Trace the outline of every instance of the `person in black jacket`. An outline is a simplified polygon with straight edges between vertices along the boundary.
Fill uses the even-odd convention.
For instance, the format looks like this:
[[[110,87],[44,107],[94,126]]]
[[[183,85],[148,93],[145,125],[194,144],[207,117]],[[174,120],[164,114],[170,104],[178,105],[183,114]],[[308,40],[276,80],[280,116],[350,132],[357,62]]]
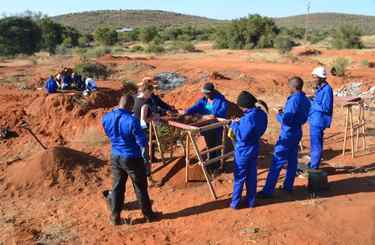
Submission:
[[[151,111],[155,114],[159,114],[161,116],[163,116],[169,113],[176,113],[177,111],[174,107],[170,105],[165,102],[157,95],[153,92],[151,95],[150,99],[149,97],[151,108],[150,107]],[[140,85],[140,87],[147,84],[151,85],[155,87],[154,80],[150,77],[145,77],[139,85]]]

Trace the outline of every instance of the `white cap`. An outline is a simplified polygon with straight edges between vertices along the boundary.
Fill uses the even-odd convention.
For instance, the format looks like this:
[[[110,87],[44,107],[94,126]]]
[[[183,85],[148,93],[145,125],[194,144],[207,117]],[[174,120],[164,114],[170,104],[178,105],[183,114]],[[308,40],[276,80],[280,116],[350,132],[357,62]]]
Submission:
[[[322,66],[318,66],[320,67],[317,67],[313,70],[312,75],[314,75],[320,78],[326,78],[327,76],[326,69]]]

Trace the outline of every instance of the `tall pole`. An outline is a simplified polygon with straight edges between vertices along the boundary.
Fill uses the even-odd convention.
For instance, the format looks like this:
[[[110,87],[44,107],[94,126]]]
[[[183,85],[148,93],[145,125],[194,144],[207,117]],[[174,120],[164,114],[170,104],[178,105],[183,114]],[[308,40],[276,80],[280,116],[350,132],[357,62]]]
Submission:
[[[307,0],[309,1],[306,1],[307,11],[305,19],[305,40],[307,43],[309,31],[309,20],[311,8],[311,1]]]

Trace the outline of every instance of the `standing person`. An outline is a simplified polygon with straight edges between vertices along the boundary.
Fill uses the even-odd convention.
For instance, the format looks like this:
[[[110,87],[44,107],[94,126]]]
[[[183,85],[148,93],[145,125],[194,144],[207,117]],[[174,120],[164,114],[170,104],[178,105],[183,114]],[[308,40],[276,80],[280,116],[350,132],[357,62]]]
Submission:
[[[265,132],[267,128],[268,120],[267,114],[261,109],[255,106],[257,102],[262,103],[265,108],[268,108],[266,104],[262,101],[258,101],[250,92],[242,91],[237,100],[238,105],[244,113],[241,119],[232,122],[230,126],[235,138],[235,153],[234,176],[234,189],[232,195],[231,208],[238,209],[240,204],[243,187],[245,183],[247,192],[246,199],[246,204],[249,208],[254,207],[257,187],[257,160],[259,152],[259,141],[261,137]]]
[[[152,105],[150,99],[153,92],[153,86],[149,84],[145,84],[139,88],[139,92],[136,98],[132,111],[134,115],[140,122],[143,131],[148,137],[148,130],[152,130],[148,128],[148,123],[154,118],[154,114],[153,114],[151,109]],[[151,165],[149,157],[148,149],[147,144],[145,147],[141,147],[142,156],[143,158],[146,169],[146,174],[151,185],[156,184],[151,175]]]
[[[158,114],[162,116],[166,115],[168,113],[173,113],[177,112],[175,108],[172,106],[163,101],[160,97],[153,92],[149,100],[150,100],[151,109],[153,113]],[[154,79],[150,77],[144,77],[140,86],[147,84],[154,86]]]
[[[194,106],[181,113],[189,115],[198,114],[205,116],[203,117],[209,119],[220,118],[227,118],[228,108],[228,102],[224,96],[220,92],[216,90],[213,83],[207,83],[203,85],[202,92],[205,96],[193,105]],[[204,137],[208,148],[213,148],[221,144],[222,138],[222,128],[218,128],[203,132],[202,134]],[[211,172],[214,176],[218,170],[219,172],[220,165],[219,160],[206,168]],[[209,159],[213,159],[219,156],[220,151],[209,152]]]
[[[287,170],[283,188],[286,192],[292,192],[298,164],[298,147],[303,134],[302,127],[307,121],[310,108],[310,102],[303,91],[303,80],[298,77],[292,77],[288,83],[291,94],[288,98],[286,103],[284,109],[279,109],[277,116],[277,120],[281,125],[281,130],[279,138],[276,144],[271,165],[264,188],[259,194],[259,197],[271,197],[275,189],[276,184],[282,167],[287,163]]]
[[[56,93],[57,91],[58,85],[56,81],[54,80],[52,75],[50,75],[48,79],[45,83],[45,87],[46,91],[48,94],[52,93]]]
[[[320,165],[323,152],[323,141],[324,131],[326,128],[330,128],[332,122],[333,110],[333,101],[334,101],[332,88],[326,80],[326,72],[325,67],[321,66],[313,69],[312,75],[316,84],[316,89],[315,96],[312,102],[308,120],[310,128],[310,154],[311,159],[309,165],[310,168],[314,169],[318,169]]]
[[[121,212],[123,207],[126,184],[129,175],[133,183],[134,190],[146,221],[150,222],[156,218],[157,214],[152,211],[151,203],[148,193],[147,179],[145,173],[146,172],[141,155],[141,148],[147,146],[147,139],[142,130],[138,120],[131,115],[131,109],[134,104],[134,98],[128,94],[120,98],[119,108],[105,114],[102,121],[104,130],[110,140],[112,148],[111,160],[112,162],[112,174],[113,178],[112,191],[108,200],[111,200],[111,222],[115,225],[123,224],[121,217]]]

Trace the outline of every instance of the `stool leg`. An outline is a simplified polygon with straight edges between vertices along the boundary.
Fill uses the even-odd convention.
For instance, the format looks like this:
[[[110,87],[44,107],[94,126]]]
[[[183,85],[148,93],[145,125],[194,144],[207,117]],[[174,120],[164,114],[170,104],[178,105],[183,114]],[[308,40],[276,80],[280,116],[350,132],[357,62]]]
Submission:
[[[347,140],[348,123],[349,117],[349,108],[347,108],[345,120],[345,124],[344,139],[343,148],[342,155],[345,155]]]
[[[365,112],[363,104],[362,107],[362,123],[361,121],[362,125],[362,133],[363,135],[362,134],[363,140],[363,150],[366,151],[366,125]]]
[[[350,114],[349,112],[350,118],[350,125],[351,133],[350,131],[351,135],[351,144],[352,158],[354,158],[354,134],[353,119],[353,114],[351,106],[350,109]]]
[[[361,112],[362,114],[361,105],[359,108],[359,114],[356,127],[355,128],[356,134],[356,138],[355,151],[358,152],[359,138],[359,137],[361,133]]]

